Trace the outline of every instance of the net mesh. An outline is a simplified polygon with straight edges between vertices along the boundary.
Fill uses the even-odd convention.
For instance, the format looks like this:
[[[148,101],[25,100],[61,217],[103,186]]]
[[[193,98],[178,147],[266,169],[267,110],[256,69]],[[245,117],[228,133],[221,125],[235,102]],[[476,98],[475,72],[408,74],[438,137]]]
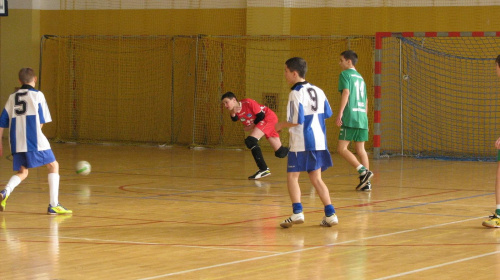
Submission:
[[[369,93],[373,90],[373,37],[289,36],[105,36],[83,35],[79,36],[45,36],[42,48],[41,90],[52,92],[47,98],[52,111],[56,108],[55,118],[57,125],[50,136],[61,141],[90,142],[116,142],[194,145],[213,147],[244,147],[244,133],[240,123],[232,122],[227,111],[221,104],[220,96],[227,91],[233,91],[239,99],[251,98],[272,108],[281,120],[286,119],[286,103],[290,89],[284,78],[284,63],[289,57],[302,56],[308,63],[307,80],[324,90],[335,113],[339,105],[338,76],[341,70],[338,63],[340,53],[349,48],[357,52],[360,58],[356,69],[364,76]],[[336,145],[338,129],[332,120],[328,125],[330,145]],[[285,146],[288,138],[285,131],[282,136]],[[369,113],[370,123],[373,114]],[[366,145],[369,150],[371,141]]]
[[[497,153],[493,145],[498,135],[498,120],[500,116],[499,99],[500,84],[495,72],[495,58],[500,52],[500,38],[495,36],[419,37],[409,37],[396,36],[384,38],[382,46],[382,61],[381,84],[382,88],[381,109],[381,140],[380,151],[381,155],[402,155],[450,159],[477,160],[493,160]]]

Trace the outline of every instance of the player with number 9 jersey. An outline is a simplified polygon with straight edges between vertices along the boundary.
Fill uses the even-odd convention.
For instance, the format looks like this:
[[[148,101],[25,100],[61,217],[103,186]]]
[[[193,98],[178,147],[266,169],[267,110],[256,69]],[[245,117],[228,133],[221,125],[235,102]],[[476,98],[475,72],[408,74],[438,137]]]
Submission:
[[[287,110],[287,118],[289,123],[295,123],[300,125],[289,128],[290,138],[290,151],[296,152],[309,151],[316,151],[327,150],[326,132],[325,119],[330,118],[333,114],[327,98],[322,89],[305,81],[296,83],[289,94]]]

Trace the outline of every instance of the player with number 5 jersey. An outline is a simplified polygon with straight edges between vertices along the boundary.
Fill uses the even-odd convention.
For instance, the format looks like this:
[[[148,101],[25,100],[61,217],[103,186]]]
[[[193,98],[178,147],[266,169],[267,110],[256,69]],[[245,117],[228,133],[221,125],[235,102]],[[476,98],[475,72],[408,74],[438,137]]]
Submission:
[[[70,214],[73,212],[59,204],[58,198],[60,178],[59,171],[59,165],[51,149],[50,143],[42,132],[42,126],[46,123],[51,122],[51,118],[47,103],[43,93],[34,88],[37,81],[37,76],[32,68],[22,68],[18,74],[21,85],[20,89],[10,95],[3,110],[0,115],[0,137],[3,133],[4,127],[9,129],[9,135],[11,151],[13,159],[13,170],[18,172],[10,178],[4,190],[0,191],[0,211],[4,211],[6,207],[6,201],[14,190],[29,174],[28,169],[45,165],[48,170],[48,179],[50,199],[47,214],[55,215],[62,214]],[[0,157],[3,152],[1,136],[0,138]]]

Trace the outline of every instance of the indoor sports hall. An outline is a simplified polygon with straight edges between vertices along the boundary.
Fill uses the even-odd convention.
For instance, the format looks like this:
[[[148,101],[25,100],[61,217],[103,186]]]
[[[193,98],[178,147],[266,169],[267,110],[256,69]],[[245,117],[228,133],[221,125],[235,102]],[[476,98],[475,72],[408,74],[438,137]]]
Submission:
[[[500,2],[491,0],[360,1],[197,0],[193,1],[125,0],[0,0],[0,100],[3,105],[20,84],[16,75],[22,67],[33,67],[38,75],[37,88],[45,94],[53,121],[42,126],[60,166],[59,201],[74,212],[70,215],[47,215],[48,188],[46,167],[30,169],[29,177],[12,192],[0,217],[0,279],[450,279],[500,279],[500,229],[481,226],[495,210],[495,181],[498,163],[495,142],[500,136],[500,79],[495,72],[495,59],[500,53]],[[261,102],[285,121],[289,89],[284,77],[285,60],[299,55],[308,61],[307,81],[325,90],[334,115],[326,124],[328,145],[334,165],[322,173],[340,223],[331,227],[320,227],[324,207],[305,173],[300,178],[305,223],[282,229],[279,223],[290,216],[292,209],[287,187],[287,159],[277,158],[265,138],[259,141],[272,175],[255,181],[247,178],[257,170],[251,154],[244,144],[246,135],[240,124],[232,121],[220,98],[226,91]],[[371,192],[355,191],[359,174],[337,152],[339,129],[335,124],[340,102],[338,87],[340,53],[350,48],[360,56],[356,68],[367,83],[369,140],[365,145],[374,174]],[[3,153],[0,159],[0,191],[13,174],[8,128],[2,137]],[[74,165],[81,160],[91,163],[91,173],[85,176],[76,174]],[[288,146],[288,130],[280,133],[282,143]]]

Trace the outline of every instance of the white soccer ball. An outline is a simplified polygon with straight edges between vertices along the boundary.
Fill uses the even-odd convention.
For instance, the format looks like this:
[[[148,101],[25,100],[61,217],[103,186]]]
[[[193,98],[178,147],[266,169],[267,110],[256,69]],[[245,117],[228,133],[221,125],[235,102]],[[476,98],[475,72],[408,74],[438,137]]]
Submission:
[[[91,165],[86,161],[78,161],[76,165],[76,173],[80,175],[86,175],[90,174],[91,170]]]

